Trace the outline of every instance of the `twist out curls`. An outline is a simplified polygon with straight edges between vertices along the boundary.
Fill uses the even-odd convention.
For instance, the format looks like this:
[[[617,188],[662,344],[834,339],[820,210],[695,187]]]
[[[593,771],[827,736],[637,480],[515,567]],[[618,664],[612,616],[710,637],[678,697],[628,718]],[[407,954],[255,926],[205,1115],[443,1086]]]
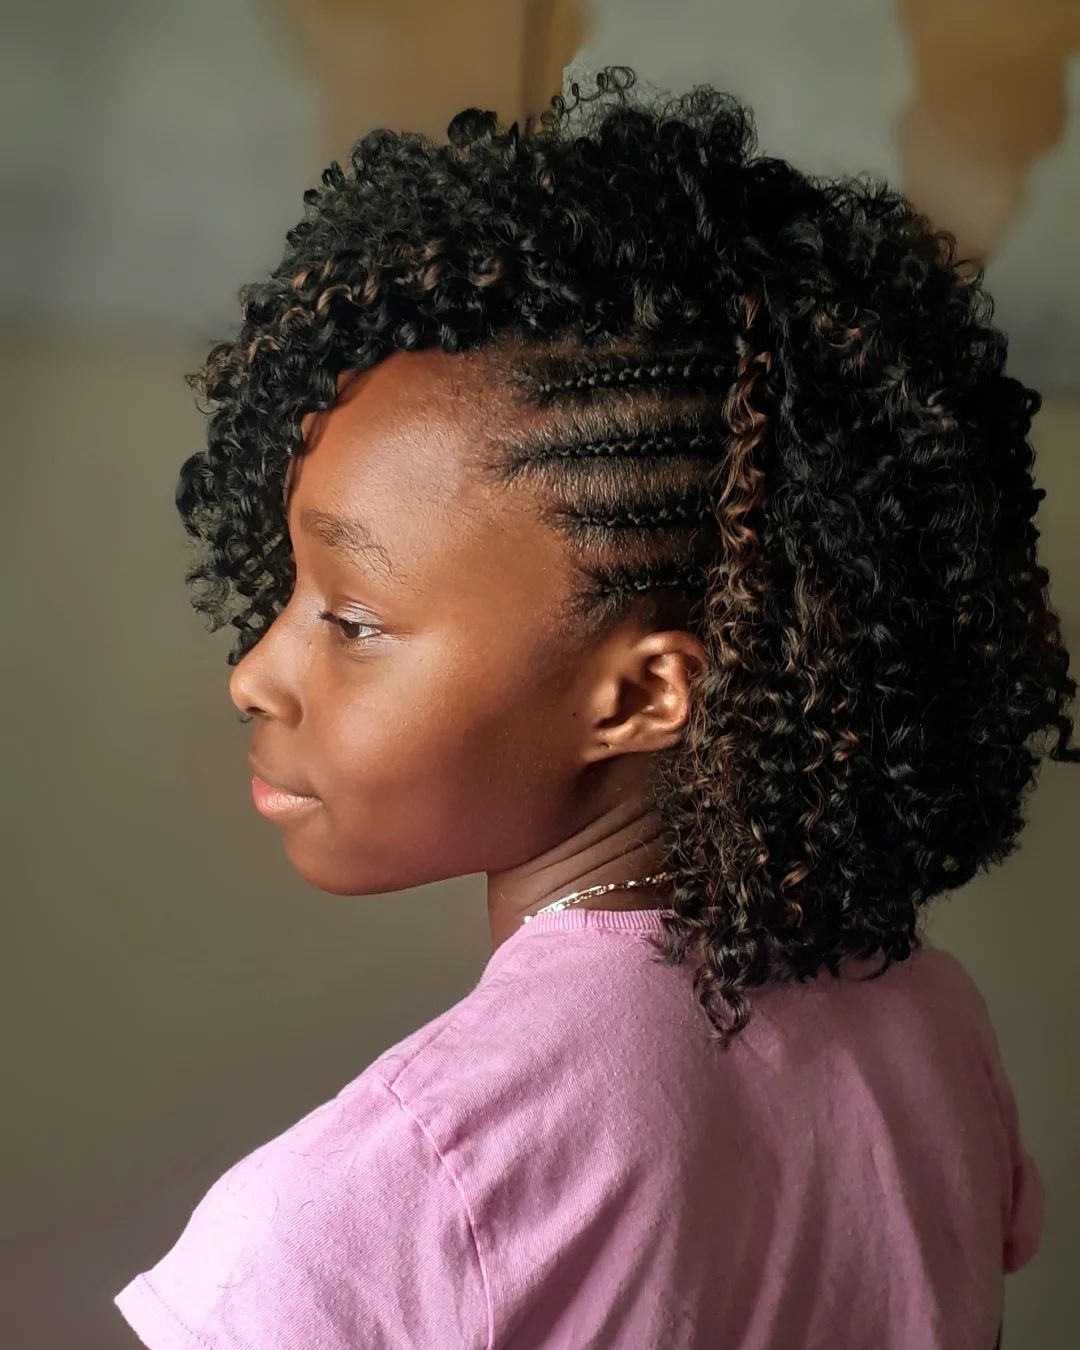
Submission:
[[[243,324],[189,379],[211,411],[207,445],[183,464],[176,498],[181,517],[202,551],[189,573],[198,610],[238,632],[232,663],[257,642],[287,599],[293,580],[280,491],[304,413],[334,405],[339,371],[367,369],[395,350],[477,351],[526,417],[490,432],[485,471],[508,490],[526,484],[571,557],[580,582],[567,621],[594,635],[631,615],[691,627],[710,653],[681,743],[657,759],[656,792],[674,898],[657,949],[667,963],[690,959],[710,1033],[727,1045],[746,1023],[753,988],[837,971],[845,956],[880,957],[883,969],[914,951],[922,907],[1013,851],[1040,754],[1076,763],[1069,710],[1077,689],[1036,551],[1038,501],[1028,435],[1040,396],[1005,371],[1006,337],[993,325],[981,275],[962,277],[952,236],[932,229],[902,195],[869,178],[820,180],[756,151],[751,113],[736,100],[704,85],[655,107],[630,101],[633,72],[613,66],[521,128],[475,108],[454,117],[446,146],[417,134],[371,131],[304,196],[305,210],[272,274],[241,289]]]

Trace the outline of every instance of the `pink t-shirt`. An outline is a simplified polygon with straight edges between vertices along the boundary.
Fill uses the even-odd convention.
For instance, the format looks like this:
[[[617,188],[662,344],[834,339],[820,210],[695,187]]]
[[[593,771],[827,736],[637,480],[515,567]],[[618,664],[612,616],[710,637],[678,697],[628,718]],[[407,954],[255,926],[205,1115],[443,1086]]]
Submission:
[[[231,1167],[207,1192],[171,1250],[115,1297],[120,1312],[151,1350],[355,1350],[360,1347],[472,1350],[607,1347],[649,1350],[992,1350],[1001,1315],[1003,1274],[1027,1263],[1037,1249],[1043,1215],[1040,1176],[1021,1144],[1017,1114],[984,1001],[957,960],[929,944],[876,980],[819,978],[806,984],[754,991],[752,1020],[727,1055],[708,1043],[687,967],[665,967],[643,937],[660,929],[656,912],[568,910],[525,923],[491,955],[476,986],[459,1002],[379,1057],[335,1096]]]

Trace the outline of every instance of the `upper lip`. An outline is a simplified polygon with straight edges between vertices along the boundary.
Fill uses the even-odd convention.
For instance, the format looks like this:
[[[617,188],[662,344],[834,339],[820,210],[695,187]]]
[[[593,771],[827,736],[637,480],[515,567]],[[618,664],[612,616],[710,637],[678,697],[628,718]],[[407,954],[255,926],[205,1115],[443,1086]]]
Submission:
[[[249,754],[248,761],[254,774],[269,786],[277,790],[299,797],[311,797],[315,794],[283,782],[263,769],[254,756]]]

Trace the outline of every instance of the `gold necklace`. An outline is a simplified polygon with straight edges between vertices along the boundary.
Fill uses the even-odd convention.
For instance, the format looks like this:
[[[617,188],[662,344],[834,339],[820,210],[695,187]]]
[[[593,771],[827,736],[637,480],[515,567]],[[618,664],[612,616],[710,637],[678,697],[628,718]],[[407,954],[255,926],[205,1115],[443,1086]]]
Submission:
[[[561,910],[579,900],[620,888],[627,889],[639,886],[661,882],[670,879],[675,874],[668,872],[626,881],[600,884],[560,898],[529,915],[522,916],[524,924],[540,914]]]

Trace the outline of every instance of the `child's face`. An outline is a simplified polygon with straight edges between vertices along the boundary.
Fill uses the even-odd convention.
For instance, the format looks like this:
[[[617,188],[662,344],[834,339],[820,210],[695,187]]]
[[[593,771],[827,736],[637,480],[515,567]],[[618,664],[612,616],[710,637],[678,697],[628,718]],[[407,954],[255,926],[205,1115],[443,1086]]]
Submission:
[[[484,404],[455,397],[448,377],[454,357],[439,351],[400,353],[340,385],[339,401],[328,414],[304,419],[305,449],[287,480],[288,519],[297,573],[293,595],[269,631],[234,670],[229,691],[237,707],[256,714],[250,755],[258,776],[318,801],[278,820],[292,865],[318,888],[338,894],[382,893],[452,876],[512,867],[567,838],[597,805],[582,798],[581,780],[588,758],[588,685],[597,678],[596,653],[572,649],[559,630],[558,612],[571,587],[570,570],[559,538],[534,518],[527,492],[491,489],[468,463]],[[332,546],[328,515],[360,521],[385,551],[351,559]],[[318,616],[325,610],[342,618],[356,643],[346,646],[339,628]]]

